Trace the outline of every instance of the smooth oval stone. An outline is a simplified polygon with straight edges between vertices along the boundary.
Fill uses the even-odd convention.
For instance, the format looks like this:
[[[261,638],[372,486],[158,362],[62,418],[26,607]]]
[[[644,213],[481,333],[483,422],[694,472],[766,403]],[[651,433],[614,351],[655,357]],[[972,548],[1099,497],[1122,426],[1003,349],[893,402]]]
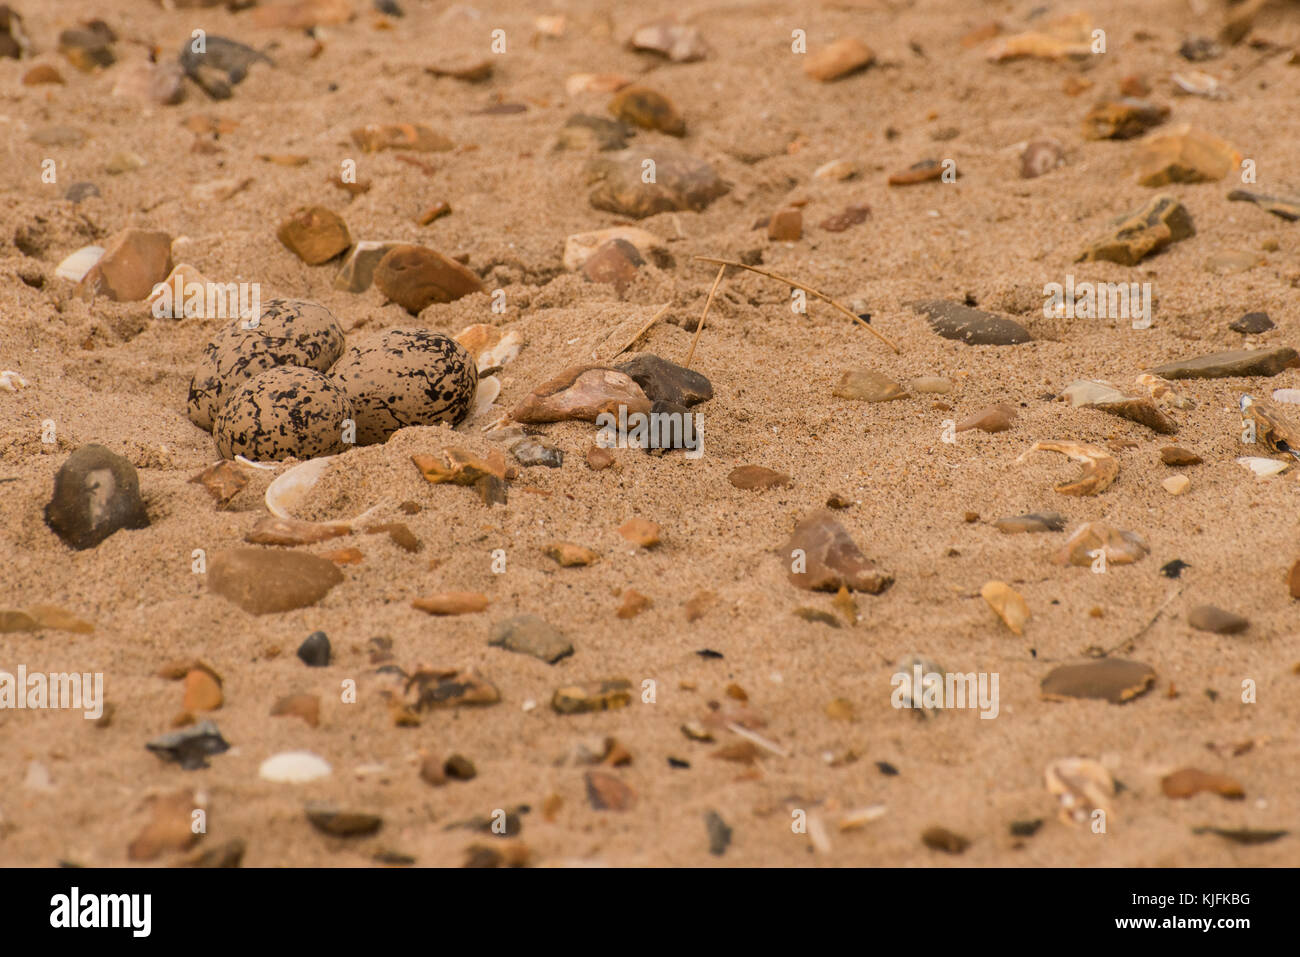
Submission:
[[[748,490],[763,490],[775,487],[783,487],[791,484],[791,477],[787,474],[760,466],[746,465],[734,468],[728,475],[729,482],[736,488]]]
[[[897,382],[882,374],[868,369],[858,368],[844,372],[832,390],[834,396],[847,399],[871,402],[882,402],[906,397],[907,393]]]
[[[950,394],[953,389],[953,384],[949,379],[941,377],[922,377],[912,380],[910,386],[913,392],[928,394]]]
[[[1168,446],[1160,449],[1160,456],[1163,463],[1170,466],[1187,466],[1201,464],[1203,459],[1191,451],[1175,446]]]
[[[294,751],[276,754],[262,762],[259,768],[259,776],[265,780],[286,783],[300,783],[315,780],[329,776],[332,770],[330,764],[315,754],[305,751]]]
[[[1172,362],[1150,370],[1154,374],[1165,379],[1221,378],[1228,377],[1273,376],[1288,368],[1300,367],[1300,357],[1294,349],[1287,346],[1263,350],[1239,350],[1216,353]]]
[[[287,611],[313,605],[345,578],[334,563],[306,552],[242,548],[217,554],[210,562],[208,573],[210,590],[226,598],[251,614],[259,615]]]
[[[931,300],[914,304],[915,310],[926,313],[933,331],[945,338],[964,342],[970,345],[1013,345],[1033,341],[1027,329],[1015,321],[954,302],[942,300]]]
[[[1066,517],[1054,512],[1046,513],[1029,513],[1018,516],[999,519],[993,522],[994,527],[1006,534],[1051,532],[1062,531],[1065,526]]]
[[[375,833],[382,827],[383,819],[378,815],[363,811],[341,809],[326,805],[314,804],[306,807],[306,815],[313,826],[324,833],[334,836],[345,837],[365,836]]]
[[[1047,700],[1062,700],[1072,698],[1103,699],[1115,704],[1123,703],[1147,691],[1155,681],[1155,672],[1149,665],[1124,659],[1105,658],[1081,664],[1059,666],[1051,671],[1041,682],[1041,696]]]
[[[1239,634],[1249,628],[1249,620],[1243,617],[1212,605],[1199,605],[1190,610],[1187,617],[1189,625],[1196,629],[1222,635]]]
[[[140,494],[136,470],[129,461],[101,445],[91,444],[76,450],[56,473],[54,492],[44,511],[45,522],[67,545],[78,550],[94,547],[119,530],[147,528],[150,521]]]
[[[959,432],[977,429],[990,433],[995,433],[1008,430],[1017,416],[1016,410],[1003,402],[980,410],[956,424],[955,431]]]

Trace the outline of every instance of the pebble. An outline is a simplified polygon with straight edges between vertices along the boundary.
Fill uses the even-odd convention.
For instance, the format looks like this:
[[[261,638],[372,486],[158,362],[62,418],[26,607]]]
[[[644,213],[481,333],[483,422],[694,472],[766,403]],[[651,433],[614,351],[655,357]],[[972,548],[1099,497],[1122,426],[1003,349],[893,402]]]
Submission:
[[[352,533],[353,529],[349,526],[340,524],[330,524],[278,518],[271,515],[263,515],[243,539],[250,544],[277,545],[275,546],[314,544]]]
[[[395,241],[359,241],[353,245],[334,280],[333,285],[335,289],[353,293],[361,293],[370,288],[373,282],[375,269],[387,253],[402,244]]]
[[[183,708],[190,712],[215,710],[220,708],[223,702],[221,683],[208,669],[196,668],[188,672],[184,679],[184,689]]]
[[[1140,135],[1152,127],[1164,122],[1168,117],[1171,109],[1167,106],[1136,98],[1126,97],[1117,100],[1100,103],[1091,110],[1083,120],[1082,133],[1085,139],[1095,140],[1106,139],[1129,139]]]
[[[319,727],[320,700],[319,696],[312,694],[295,694],[282,697],[275,702],[270,711],[270,716],[276,717],[283,716],[291,716],[300,718],[311,728]]]
[[[492,705],[500,702],[500,693],[496,687],[473,668],[459,669],[419,670],[408,677],[408,689],[415,689],[414,709],[420,711],[437,708]]]
[[[699,28],[681,24],[672,19],[662,19],[637,27],[629,41],[629,47],[636,51],[657,53],[674,62],[685,63],[703,60],[710,51]]]
[[[517,653],[528,654],[552,665],[575,652],[573,646],[561,631],[536,615],[524,614],[499,622],[493,626],[489,645]]]
[[[1255,845],[1272,842],[1288,835],[1291,831],[1285,830],[1253,829],[1249,828],[1233,829],[1228,829],[1206,826],[1193,828],[1193,834],[1211,833],[1242,845]]]
[[[777,241],[792,242],[800,239],[802,235],[802,212],[798,207],[787,206],[779,209],[770,217],[767,228],[768,240]]]
[[[110,67],[117,61],[111,45],[117,38],[111,28],[101,20],[95,20],[86,24],[81,28],[63,30],[58,37],[59,51],[78,71],[89,73],[100,67]]]
[[[1108,383],[1083,380],[1072,382],[1060,395],[1067,399],[1072,407],[1079,407],[1090,406],[1100,403],[1122,401],[1126,398],[1123,394]]]
[[[911,381],[910,388],[915,392],[925,394],[950,394],[953,390],[953,384],[950,379],[939,377],[921,377]]]
[[[680,138],[686,134],[685,122],[675,105],[666,97],[653,89],[637,85],[621,88],[608,103],[608,111],[622,121],[649,130],[657,130]]]
[[[588,163],[585,179],[593,186],[588,199],[593,208],[640,219],[659,213],[679,211],[702,211],[731,188],[708,163],[687,154],[657,149],[647,157],[639,151],[626,151],[608,156],[597,156]],[[646,158],[654,161],[654,183],[643,180],[643,162]]]
[[[522,335],[515,329],[504,330],[495,326],[480,323],[468,326],[454,337],[471,355],[476,361],[477,368],[481,374],[490,369],[499,369],[510,363],[518,356],[523,344]]]
[[[340,809],[331,805],[319,804],[309,804],[305,810],[307,818],[316,829],[330,836],[343,837],[360,837],[372,835],[381,829],[383,822],[382,816],[365,811],[348,809]]]
[[[1000,403],[995,405],[986,407],[963,419],[955,425],[955,431],[959,432],[977,429],[989,433],[995,433],[1009,430],[1018,414],[1015,408],[1005,403]]]
[[[325,667],[330,664],[331,652],[330,642],[325,632],[317,630],[307,637],[299,647],[296,653],[298,658],[309,667]]]
[[[895,186],[916,184],[940,179],[944,172],[944,166],[936,159],[927,159],[918,162],[904,170],[891,174],[888,178],[888,185]]]
[[[954,855],[959,855],[969,848],[971,841],[967,838],[942,826],[931,826],[924,831],[921,836],[922,842],[931,849]]]
[[[632,359],[617,366],[617,370],[629,376],[652,402],[663,402],[690,407],[713,398],[713,388],[709,380],[703,374],[649,353],[640,353]]]
[[[625,540],[642,548],[650,549],[661,543],[661,528],[656,522],[634,516],[618,528],[618,532]]]
[[[592,471],[599,471],[608,468],[614,464],[614,454],[609,450],[593,445],[586,450],[585,459],[588,466]]]
[[[141,529],[149,526],[150,521],[140,494],[137,472],[129,461],[101,445],[92,444],[81,447],[71,454],[56,473],[53,494],[44,511],[45,524],[71,548],[81,550],[96,546],[120,529]]]
[[[1086,59],[1092,56],[1091,39],[1091,21],[1086,13],[1079,12],[1058,17],[1041,24],[1034,30],[1016,34],[1003,38],[990,46],[986,58],[994,62],[1004,62],[1025,58],[1054,60],[1071,59]],[[973,45],[997,34],[989,31],[999,28],[994,23],[968,35]]]
[[[124,151],[113,154],[106,163],[104,171],[110,175],[118,175],[137,170],[147,165],[143,157],[136,153],[129,151]]]
[[[819,224],[820,228],[829,232],[842,232],[854,225],[864,222],[870,214],[870,207],[865,204],[856,204],[845,207],[842,211],[827,218]]]
[[[648,597],[632,589],[628,589],[623,592],[621,604],[616,611],[616,617],[622,620],[630,620],[653,606],[653,601]]]
[[[889,401],[906,397],[907,393],[898,383],[883,374],[864,368],[858,368],[844,372],[832,390],[832,395],[841,398],[871,402]]]
[[[1185,40],[1180,44],[1178,52],[1185,59],[1191,62],[1202,62],[1223,56],[1223,48],[1215,41],[1207,37],[1193,37]]]
[[[596,365],[570,367],[536,388],[512,411],[511,416],[516,422],[530,424],[553,422],[575,419],[594,423],[598,415],[606,412],[617,415],[620,406],[626,406],[628,415],[635,413],[649,414],[652,403],[633,379],[626,373]]]
[[[348,447],[343,441],[345,421],[353,417],[353,406],[348,396],[335,381],[311,369],[283,366],[263,372],[234,390],[214,419],[213,434],[219,454],[226,458],[242,455],[254,461],[303,459],[340,453]]]
[[[1076,261],[1108,261],[1131,267],[1149,255],[1195,234],[1195,228],[1189,213],[1179,200],[1169,194],[1161,194],[1148,201],[1145,205],[1120,219],[1107,235],[1094,241],[1079,254]]]
[[[1064,530],[1066,520],[1064,516],[1054,512],[1045,513],[1028,513],[1013,517],[999,519],[993,522],[994,527],[1005,534],[1028,533],[1055,532]]]
[[[94,625],[79,618],[63,609],[52,605],[38,604],[22,609],[0,609],[0,634],[18,632],[37,632],[48,629],[76,633],[94,633]]]
[[[1240,783],[1229,776],[1206,772],[1199,769],[1188,767],[1173,772],[1161,778],[1161,788],[1166,797],[1173,799],[1186,799],[1204,791],[1215,793],[1225,798],[1238,800],[1245,798],[1245,792]]]
[[[155,796],[149,800],[151,816],[144,828],[130,843],[127,850],[128,858],[133,861],[153,861],[165,853],[187,850],[200,840],[201,834],[194,831],[193,824],[196,810],[203,809],[205,803],[201,795],[190,789],[181,790]]]
[[[1177,182],[1204,182],[1220,180],[1241,163],[1242,156],[1221,138],[1187,125],[1181,125],[1159,135],[1149,137],[1140,144],[1135,161],[1138,169],[1137,180],[1142,186],[1155,187]]]
[[[1276,327],[1266,312],[1249,312],[1229,324],[1228,328],[1235,332],[1248,335],[1254,335],[1261,334]]]
[[[186,39],[179,55],[179,62],[182,69],[213,99],[226,99],[231,96],[232,88],[244,80],[253,64],[261,62],[274,66],[274,62],[266,55],[248,46],[224,37],[208,34],[205,39],[203,52],[196,51],[190,39]]]
[[[1090,403],[1088,407],[1097,409],[1146,426],[1158,434],[1169,435],[1176,433],[1178,429],[1175,421],[1155,406],[1151,399],[1125,398],[1119,401]]]
[[[64,197],[74,204],[78,204],[89,198],[98,198],[101,194],[99,188],[92,182],[78,182],[69,186]],[[85,268],[75,276],[56,271],[57,274],[78,282],[93,263],[101,257],[104,251],[102,247],[92,246],[82,248],[86,250],[93,250],[93,261],[86,264]],[[63,261],[59,268],[62,269],[64,264],[70,263],[75,257],[82,253],[82,249]]]
[[[1176,361],[1151,369],[1153,373],[1165,379],[1200,379],[1234,377],[1274,376],[1286,369],[1300,367],[1300,355],[1289,346],[1260,350],[1242,350],[1222,352]]]
[[[594,149],[601,152],[615,151],[625,149],[632,132],[623,122],[602,116],[579,113],[571,116],[557,134],[554,149],[558,151],[567,150],[588,151]]]
[[[1083,525],[1073,532],[1052,560],[1057,564],[1084,567],[1091,567],[1095,557],[1091,553],[1101,550],[1104,554],[1107,566],[1134,563],[1150,553],[1150,548],[1142,538],[1135,533],[1115,528],[1104,522],[1091,522]]]
[[[31,86],[53,84],[63,85],[67,82],[54,66],[47,64],[38,64],[26,72],[21,79],[24,86]],[[4,39],[0,39],[1,45]],[[0,33],[0,37],[5,36]]]
[[[893,576],[877,568],[860,550],[849,534],[828,511],[817,511],[799,522],[791,537],[779,552],[780,561],[785,565],[790,582],[800,589],[837,592],[841,587],[873,594],[881,594],[893,581]],[[793,554],[796,550],[802,550],[803,571],[793,570],[800,557]]]
[[[425,67],[425,72],[437,77],[448,77],[470,83],[477,83],[485,81],[492,77],[494,70],[494,65],[492,60],[486,58],[472,59],[467,58],[462,62],[451,62]]]
[[[1199,605],[1189,611],[1187,617],[1188,625],[1199,630],[1224,635],[1240,634],[1248,629],[1250,623],[1248,619],[1212,605]]]
[[[343,575],[331,561],[300,551],[271,551],[255,548],[241,548],[219,553],[210,560],[208,571],[208,589],[234,603],[250,614],[258,615],[282,612],[310,606],[326,595],[330,589],[343,580]]]
[[[78,291],[93,296],[104,296],[113,301],[141,301],[148,297],[156,284],[164,280],[172,268],[171,248],[172,238],[167,232],[129,228],[116,233],[106,244],[103,252],[84,274],[79,282]],[[59,268],[69,265],[70,256]],[[80,249],[76,255],[82,255],[85,251]]]
[[[963,342],[969,345],[1015,345],[1030,341],[1032,337],[1028,330],[1015,321],[954,302],[942,300],[931,300],[914,304],[915,309],[926,314],[933,330],[942,337]]]
[[[574,714],[618,709],[626,706],[631,702],[632,692],[631,682],[626,679],[617,678],[560,687],[554,692],[551,702],[552,709],[559,714]]]
[[[1291,597],[1296,599],[1300,599],[1300,560],[1297,560],[1291,567],[1288,573],[1288,590]]]
[[[1300,198],[1288,196],[1273,195],[1242,189],[1234,189],[1228,193],[1227,199],[1231,201],[1243,201],[1252,203],[1267,211],[1287,221],[1293,221],[1300,220]]]
[[[310,207],[301,207],[279,225],[276,234],[281,243],[309,266],[320,265],[341,254],[351,246],[352,240],[346,225],[340,216],[324,206],[317,205]]]
[[[834,81],[865,69],[875,61],[875,52],[857,37],[843,37],[805,56],[804,73],[812,79],[825,83]]]
[[[611,73],[596,74],[592,73],[577,73],[569,76],[566,80],[566,93],[571,97],[586,93],[613,93],[632,82],[631,78],[623,74]]]
[[[1058,701],[1073,698],[1104,699],[1114,704],[1121,704],[1146,692],[1154,683],[1156,675],[1149,665],[1118,658],[1103,658],[1080,664],[1057,666],[1041,682],[1041,695],[1045,700]]]
[[[332,313],[322,305],[307,300],[274,298],[264,304],[255,326],[247,328],[247,319],[233,318],[207,343],[190,381],[187,408],[189,419],[201,428],[211,430],[216,416],[237,389],[265,371],[282,366],[301,367],[323,373],[330,369],[343,353],[345,335]]]
[[[365,445],[383,442],[399,429],[410,426],[456,425],[465,419],[473,408],[478,382],[477,365],[466,349],[446,334],[424,330],[391,330],[347,350],[332,369],[332,382],[347,398],[355,422],[357,444]]]
[[[1064,758],[1052,762],[1045,770],[1045,783],[1049,793],[1056,796],[1060,805],[1060,817],[1065,823],[1077,826],[1087,826],[1092,822],[1094,812],[1101,811],[1109,815],[1111,799],[1115,793],[1115,783],[1108,770],[1097,761],[1080,758]]]
[[[1030,141],[1020,155],[1020,176],[1026,179],[1039,177],[1063,165],[1065,161],[1064,150],[1060,143],[1050,138]]]
[[[221,735],[217,725],[210,720],[205,720],[191,726],[162,735],[147,742],[145,747],[163,760],[178,763],[183,770],[194,770],[208,767],[207,757],[226,752],[231,747]]]
[[[374,268],[373,283],[389,300],[403,306],[412,316],[417,315],[428,306],[435,303],[450,303],[470,294],[487,291],[477,275],[461,264],[431,249],[415,245],[398,245],[387,252]]]
[[[588,771],[584,776],[588,800],[594,810],[626,811],[636,803],[636,795],[632,788],[615,775],[601,771]]]
[[[332,772],[331,765],[319,756],[307,751],[293,751],[278,753],[264,760],[259,767],[259,777],[265,780],[280,783],[303,783],[328,777]]]
[[[729,482],[736,488],[748,490],[765,490],[777,487],[789,487],[792,483],[792,478],[787,474],[763,467],[751,465],[745,465],[734,468],[728,475]]]
[[[1177,496],[1185,493],[1188,489],[1190,485],[1190,480],[1184,475],[1180,474],[1165,478],[1161,484],[1170,494]]]
[[[392,543],[408,553],[416,553],[422,549],[423,544],[414,534],[407,525],[400,523],[382,523],[366,527],[365,532],[369,534],[387,534]]]
[[[722,856],[731,843],[733,832],[716,810],[710,809],[704,815],[706,830],[708,837],[710,855]]]
[[[487,608],[489,603],[487,596],[476,592],[442,592],[423,598],[417,598],[412,601],[412,607],[436,616],[449,616],[481,612]]]
[[[858,172],[856,165],[848,160],[837,159],[828,162],[817,168],[813,174],[814,179],[844,181],[854,178]]]
[[[659,263],[665,264],[666,247],[663,241],[653,234],[641,228],[629,226],[617,226],[610,228],[574,234],[567,236],[563,258],[564,268],[570,271],[579,271],[597,251],[613,240],[620,240],[630,244],[634,247],[642,259],[652,259]]]
[[[811,623],[823,624],[837,629],[841,627],[840,621],[832,614],[823,610],[806,606],[801,606],[794,609],[792,613],[796,616]]]
[[[589,548],[566,542],[554,542],[543,547],[543,552],[563,567],[584,567],[590,565],[599,560],[599,554]]]
[[[981,588],[981,595],[989,606],[1015,635],[1022,635],[1024,626],[1030,617],[1030,611],[1023,597],[1006,583],[999,581],[989,581]]]
[[[635,246],[623,239],[613,239],[606,242],[587,259],[582,268],[582,274],[590,282],[613,285],[619,297],[624,294],[628,286],[632,284],[638,276],[638,268],[646,264]]]

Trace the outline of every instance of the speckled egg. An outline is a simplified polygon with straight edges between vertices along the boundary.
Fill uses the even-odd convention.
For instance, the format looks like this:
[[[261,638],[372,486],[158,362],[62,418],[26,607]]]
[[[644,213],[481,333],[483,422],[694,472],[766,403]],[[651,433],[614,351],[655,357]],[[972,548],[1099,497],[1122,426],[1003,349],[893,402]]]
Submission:
[[[219,454],[226,459],[240,454],[254,461],[279,460],[291,457],[303,459],[345,451],[344,430],[346,421],[352,417],[352,406],[346,395],[326,376],[314,370],[292,366],[281,366],[261,373],[234,390],[215,419],[213,432]]]
[[[332,378],[353,402],[359,445],[383,442],[395,431],[405,426],[460,422],[472,409],[478,381],[476,363],[467,350],[453,339],[437,332],[393,330],[347,351],[334,368]]]
[[[217,415],[231,394],[250,379],[269,369],[281,366],[296,366],[326,372],[342,354],[344,346],[343,331],[331,313],[322,305],[306,300],[276,298],[267,301],[255,326],[245,329],[246,320],[237,318],[225,327],[206,345],[190,384],[188,404],[189,418],[200,427],[210,431]]]

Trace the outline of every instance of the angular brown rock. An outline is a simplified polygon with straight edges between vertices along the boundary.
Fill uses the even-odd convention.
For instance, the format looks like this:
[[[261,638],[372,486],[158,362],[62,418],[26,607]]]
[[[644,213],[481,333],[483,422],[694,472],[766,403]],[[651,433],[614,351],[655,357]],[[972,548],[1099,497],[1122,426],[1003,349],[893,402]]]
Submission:
[[[789,569],[788,576],[792,584],[803,589],[834,592],[845,586],[850,590],[879,594],[893,582],[893,576],[877,568],[860,550],[848,533],[828,511],[817,511],[801,521],[779,555]]]
[[[301,207],[278,226],[277,237],[281,243],[308,265],[321,265],[348,249],[352,241],[345,223],[336,213],[323,206]]]
[[[386,253],[375,267],[373,280],[376,287],[390,300],[400,305],[413,315],[417,315],[430,304],[451,302],[470,294],[485,291],[483,283],[474,273],[454,260],[426,247],[411,245],[397,245]]]

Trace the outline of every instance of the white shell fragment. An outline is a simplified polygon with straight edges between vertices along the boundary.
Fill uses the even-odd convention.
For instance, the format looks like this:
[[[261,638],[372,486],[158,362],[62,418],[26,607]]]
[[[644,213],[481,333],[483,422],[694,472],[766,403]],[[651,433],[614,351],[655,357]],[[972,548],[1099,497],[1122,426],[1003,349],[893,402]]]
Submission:
[[[1057,796],[1061,806],[1060,817],[1067,823],[1079,826],[1087,826],[1097,810],[1109,815],[1110,811],[1109,802],[1115,791],[1114,781],[1109,772],[1098,762],[1082,758],[1065,758],[1054,761],[1045,770],[1045,782],[1049,793]]]
[[[55,269],[55,275],[78,283],[100,259],[105,251],[104,247],[91,245],[83,247],[74,252],[62,261]]]
[[[1241,457],[1234,460],[1240,465],[1252,471],[1258,479],[1264,479],[1280,473],[1290,467],[1289,463],[1272,458],[1260,457]]]
[[[1277,402],[1296,404],[1300,404],[1300,389],[1284,389],[1276,389],[1272,394],[1272,399]]]
[[[330,764],[315,754],[306,751],[281,752],[265,760],[259,767],[259,777],[265,780],[281,783],[303,783],[329,776],[333,772]]]
[[[1079,380],[1072,383],[1063,390],[1061,395],[1069,400],[1072,407],[1079,407],[1090,404],[1123,401],[1126,397],[1123,393],[1108,383],[1099,381]]]
[[[290,511],[301,503],[307,493],[319,480],[336,456],[325,456],[308,460],[292,467],[274,479],[267,488],[265,495],[265,503],[271,514],[278,518],[295,522],[300,521]],[[311,523],[322,527],[348,529],[364,522],[381,508],[382,502],[352,519]]]
[[[494,376],[487,376],[479,380],[476,392],[475,403],[475,414],[480,415],[489,410],[501,392],[501,381]]]
[[[11,392],[17,392],[19,389],[27,387],[28,383],[18,372],[10,370],[0,371],[0,389]]]
[[[1186,72],[1176,72],[1171,75],[1171,80],[1177,91],[1184,94],[1200,96],[1212,99],[1221,99],[1226,97],[1226,93],[1220,89],[1219,81],[1213,76],[1201,71],[1188,71]]]

